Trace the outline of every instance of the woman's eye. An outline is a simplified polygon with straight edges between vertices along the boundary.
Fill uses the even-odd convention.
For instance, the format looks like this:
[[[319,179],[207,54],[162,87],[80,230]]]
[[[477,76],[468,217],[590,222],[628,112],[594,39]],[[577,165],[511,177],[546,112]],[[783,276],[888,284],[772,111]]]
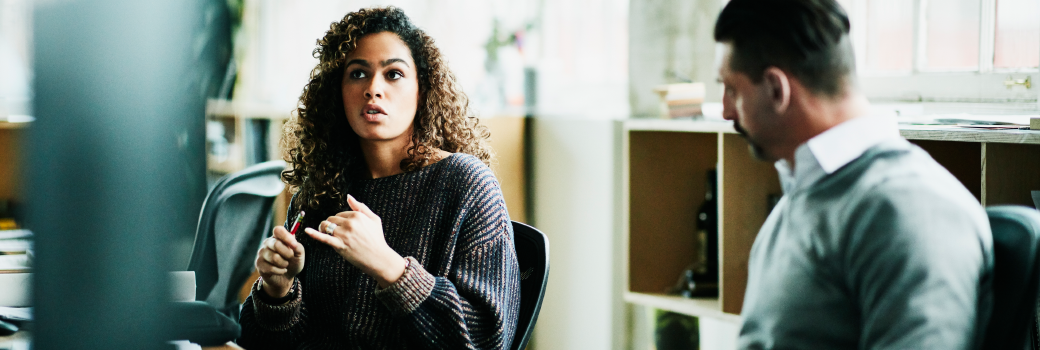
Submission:
[[[395,80],[399,79],[403,77],[403,74],[397,71],[393,71],[389,73],[388,74],[388,78],[391,80]]]
[[[353,79],[358,79],[365,78],[366,76],[365,72],[364,72],[360,70],[357,70],[350,72],[349,76]]]

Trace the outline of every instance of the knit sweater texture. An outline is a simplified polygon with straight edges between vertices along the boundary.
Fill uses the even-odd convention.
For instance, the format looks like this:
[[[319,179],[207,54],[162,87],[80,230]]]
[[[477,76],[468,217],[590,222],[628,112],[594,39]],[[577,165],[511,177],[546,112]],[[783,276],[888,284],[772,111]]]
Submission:
[[[305,267],[296,279],[286,301],[271,299],[254,285],[253,292],[245,302],[240,319],[243,334],[237,343],[249,350],[270,349],[507,349],[513,338],[519,310],[519,277],[510,221],[500,187],[491,170],[472,155],[457,153],[416,171],[375,179],[355,180],[347,192],[366,205],[381,219],[387,244],[410,262],[404,273],[392,286],[380,290],[375,280],[348,262],[330,247],[303,234],[295,236],[305,248]],[[308,212],[302,226],[317,228],[319,223],[337,212]],[[290,208],[288,218],[294,218],[298,209]]]
[[[742,320],[738,349],[975,349],[991,306],[989,272],[992,268],[992,239],[986,213],[972,194],[952,175],[924,151],[899,137],[874,145],[861,156],[831,174],[785,193],[758,233],[750,253],[748,279],[741,316]]]

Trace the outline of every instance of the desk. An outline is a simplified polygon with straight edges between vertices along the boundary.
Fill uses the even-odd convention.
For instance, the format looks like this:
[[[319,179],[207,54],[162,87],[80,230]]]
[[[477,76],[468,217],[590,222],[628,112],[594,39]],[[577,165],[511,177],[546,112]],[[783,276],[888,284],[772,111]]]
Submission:
[[[231,342],[229,342],[223,345],[219,346],[202,347],[204,348],[201,349],[206,350],[245,350],[237,345]]]
[[[10,336],[4,336],[0,337],[0,349],[21,350],[27,350],[30,348],[31,338],[31,333],[27,331],[20,331]],[[223,345],[202,347],[203,350],[245,350],[232,342],[229,342]]]

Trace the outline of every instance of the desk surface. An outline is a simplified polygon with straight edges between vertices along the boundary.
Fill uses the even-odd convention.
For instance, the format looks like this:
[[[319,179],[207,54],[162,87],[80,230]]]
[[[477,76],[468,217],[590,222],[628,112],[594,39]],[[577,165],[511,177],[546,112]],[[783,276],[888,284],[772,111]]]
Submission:
[[[900,134],[905,138],[913,140],[957,141],[962,142],[993,143],[1033,144],[1040,144],[1040,130],[991,130],[951,125],[911,125],[899,124]],[[678,120],[658,119],[630,119],[622,121],[625,131],[649,131],[717,133],[736,134],[731,122],[710,121],[682,119]]]
[[[24,331],[20,331],[10,336],[0,336],[0,349],[30,349],[31,337],[30,332]],[[203,350],[245,350],[233,342],[229,342],[223,345],[202,347]]]

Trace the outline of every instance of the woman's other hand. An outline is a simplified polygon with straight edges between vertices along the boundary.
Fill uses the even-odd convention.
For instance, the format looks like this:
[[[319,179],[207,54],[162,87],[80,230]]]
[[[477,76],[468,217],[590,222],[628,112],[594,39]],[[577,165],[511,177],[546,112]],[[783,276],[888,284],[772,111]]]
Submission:
[[[328,245],[334,249],[349,262],[376,280],[381,288],[385,288],[396,282],[403,275],[407,261],[386,244],[380,218],[365,205],[348,195],[348,204],[353,211],[346,211],[330,217],[319,225],[320,231],[309,228],[304,229],[312,238]],[[329,232],[329,226],[332,226],[332,232]]]
[[[304,266],[304,247],[284,227],[278,226],[273,231],[273,235],[263,241],[262,247],[258,252],[256,263],[256,268],[262,278],[262,283],[261,287],[268,296],[279,298],[286,296],[289,292],[295,276],[301,272]]]

